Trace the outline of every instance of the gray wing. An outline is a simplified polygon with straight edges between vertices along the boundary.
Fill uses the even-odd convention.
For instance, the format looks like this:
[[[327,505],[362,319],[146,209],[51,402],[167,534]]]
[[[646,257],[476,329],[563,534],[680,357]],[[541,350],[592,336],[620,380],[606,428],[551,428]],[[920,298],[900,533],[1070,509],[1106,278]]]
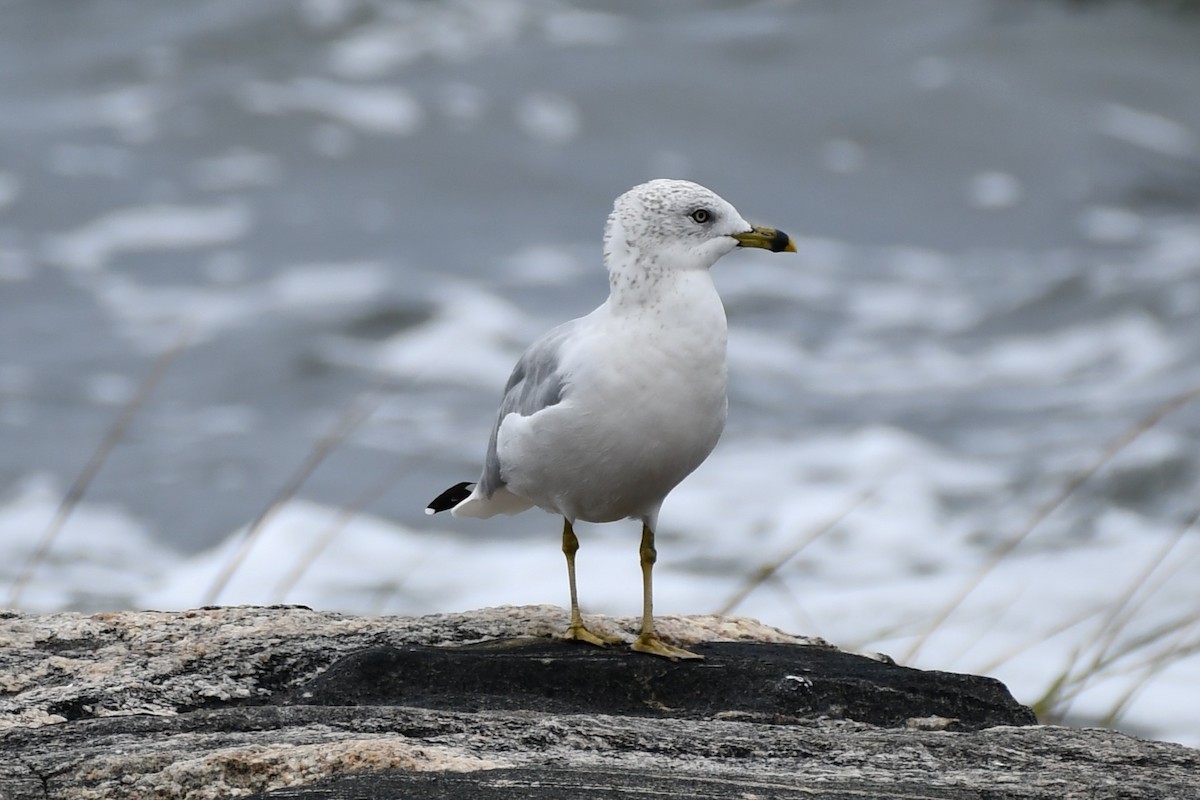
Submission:
[[[490,437],[479,487],[485,497],[490,498],[496,490],[504,486],[502,467],[497,451],[497,438],[500,425],[509,414],[514,413],[527,417],[543,409],[556,405],[561,401],[565,387],[565,380],[559,369],[559,355],[562,343],[569,336],[578,320],[573,320],[550,331],[527,349],[518,361],[508,381]]]

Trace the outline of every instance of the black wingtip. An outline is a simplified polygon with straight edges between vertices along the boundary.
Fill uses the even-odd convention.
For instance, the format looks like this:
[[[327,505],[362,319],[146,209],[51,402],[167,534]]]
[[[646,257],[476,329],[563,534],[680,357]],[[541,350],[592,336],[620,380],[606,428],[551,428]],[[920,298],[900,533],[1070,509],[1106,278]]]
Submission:
[[[451,509],[467,498],[474,489],[475,484],[471,482],[462,482],[451,487],[440,494],[429,503],[425,510],[426,514],[430,515]]]

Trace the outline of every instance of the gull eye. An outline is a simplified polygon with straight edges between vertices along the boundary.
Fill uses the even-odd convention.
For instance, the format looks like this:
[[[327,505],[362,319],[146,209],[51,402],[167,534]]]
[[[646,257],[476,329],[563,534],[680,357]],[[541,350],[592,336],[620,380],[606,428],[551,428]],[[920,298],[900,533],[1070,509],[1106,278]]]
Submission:
[[[695,223],[702,224],[708,222],[711,216],[708,210],[701,208],[695,210],[688,215]]]

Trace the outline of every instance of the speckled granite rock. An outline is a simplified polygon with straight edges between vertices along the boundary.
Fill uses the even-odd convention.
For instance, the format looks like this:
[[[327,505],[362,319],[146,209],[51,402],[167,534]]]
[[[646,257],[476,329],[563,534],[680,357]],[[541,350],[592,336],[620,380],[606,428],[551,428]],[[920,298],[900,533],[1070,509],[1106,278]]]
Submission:
[[[1000,798],[1200,798],[1200,752],[1105,731],[1038,727],[1000,684],[988,678],[912,670],[844,652],[743,619],[663,618],[662,634],[708,656],[705,662],[673,663],[615,648],[604,650],[553,640],[566,621],[565,611],[550,607],[508,608],[417,618],[363,618],[288,607],[236,608],[89,615],[0,615],[0,798],[334,798],[594,798],[598,796]],[[589,622],[632,639],[635,620],[598,618]]]

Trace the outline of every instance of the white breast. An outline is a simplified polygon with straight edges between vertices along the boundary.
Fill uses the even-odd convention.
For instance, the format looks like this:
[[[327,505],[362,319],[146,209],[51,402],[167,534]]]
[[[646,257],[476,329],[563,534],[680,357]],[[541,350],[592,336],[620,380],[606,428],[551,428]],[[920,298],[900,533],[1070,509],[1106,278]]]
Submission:
[[[598,522],[655,516],[664,497],[708,456],[723,430],[726,413],[726,323],[724,310],[706,270],[682,275],[659,301],[645,306],[614,308],[611,300],[584,319],[585,326],[562,353],[562,371],[569,377],[563,402],[525,418],[512,415],[501,424],[497,445],[502,463],[515,466],[504,475],[509,490],[545,509],[575,519]]]

